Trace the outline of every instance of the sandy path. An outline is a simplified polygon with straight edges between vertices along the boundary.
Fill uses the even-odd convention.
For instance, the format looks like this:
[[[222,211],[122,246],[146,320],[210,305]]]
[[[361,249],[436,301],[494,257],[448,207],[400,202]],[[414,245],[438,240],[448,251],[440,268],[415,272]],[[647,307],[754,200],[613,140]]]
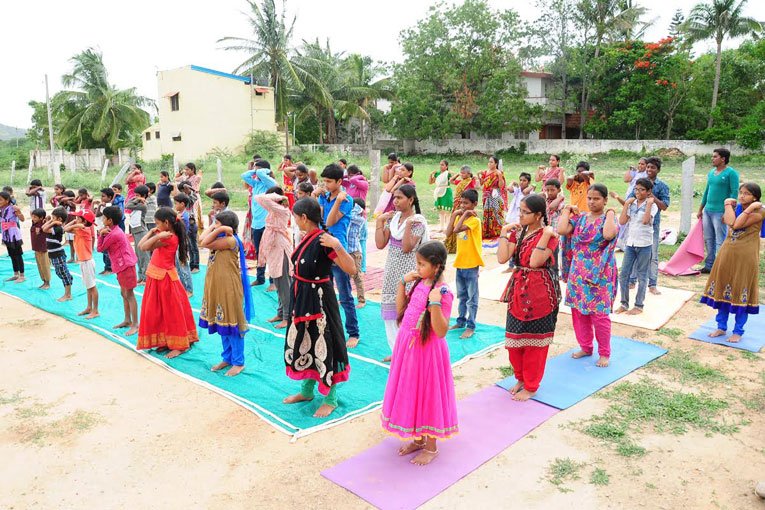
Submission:
[[[376,412],[290,444],[286,436],[232,402],[172,374],[100,336],[0,294],[0,355],[6,364],[0,379],[0,478],[0,508],[214,508],[282,508],[295,505],[310,508],[367,508],[365,502],[321,477],[319,472],[379,442],[383,437]],[[652,433],[637,438],[650,452],[636,461],[617,456],[612,448],[576,431],[576,422],[603,410],[607,402],[601,399],[590,398],[555,417],[426,504],[425,508],[732,508],[749,508],[756,504],[751,485],[765,472],[765,456],[762,443],[765,425],[761,412],[744,410],[730,419],[751,421],[738,434],[706,437],[698,431],[679,436]],[[614,334],[664,343],[664,347],[697,351],[701,361],[723,370],[732,381],[709,389],[719,396],[735,397],[736,393],[761,389],[762,355],[748,361],[734,351],[696,343],[681,337],[677,340],[633,327],[614,325]],[[500,376],[497,368],[508,364],[503,350],[454,369],[459,399],[495,382]],[[572,492],[561,492],[547,481],[547,468],[554,459],[568,457],[588,464],[579,480],[565,484]],[[690,301],[667,326],[689,332],[710,312],[704,307]],[[561,315],[552,356],[576,345],[568,316]],[[503,326],[506,312],[502,304],[481,300],[478,320]],[[593,466],[605,468],[611,477],[610,484],[600,488],[587,483]],[[633,381],[648,373],[674,388],[680,384],[648,367],[627,377]],[[381,266],[382,253],[371,254],[370,265]],[[691,279],[678,286],[697,285]]]

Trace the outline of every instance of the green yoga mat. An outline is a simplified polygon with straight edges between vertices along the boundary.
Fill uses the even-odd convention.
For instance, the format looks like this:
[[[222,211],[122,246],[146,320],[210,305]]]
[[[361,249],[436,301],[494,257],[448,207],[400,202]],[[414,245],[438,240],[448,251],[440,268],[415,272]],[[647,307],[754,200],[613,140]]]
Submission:
[[[245,341],[246,370],[234,378],[210,371],[210,367],[220,360],[221,344],[220,337],[200,330],[200,341],[182,356],[169,360],[152,352],[135,352],[186,379],[216,392],[253,412],[276,428],[297,438],[341,423],[376,409],[381,405],[388,374],[388,366],[380,361],[389,351],[378,303],[370,302],[358,312],[362,340],[358,347],[350,351],[351,372],[349,381],[338,386],[339,406],[328,419],[318,419],[311,416],[322,401],[319,397],[308,403],[288,405],[282,403],[283,397],[299,391],[300,383],[286,377],[283,359],[284,330],[276,330],[265,320],[275,315],[277,301],[276,292],[267,293],[264,286],[252,288],[256,306],[256,315]],[[63,294],[62,282],[53,274],[50,291],[36,289],[40,284],[33,253],[27,252],[24,256],[27,281],[23,283],[0,282],[0,291],[100,334],[111,341],[133,350],[138,337],[124,337],[124,330],[111,330],[112,326],[123,320],[122,303],[115,275],[97,277],[100,317],[90,321],[76,315],[87,303],[86,292],[82,285],[78,264],[68,265],[74,278],[72,302],[59,303],[55,300]],[[484,354],[504,343],[504,330],[498,327],[479,324],[472,339],[459,340],[459,331],[450,332],[447,337],[453,365]],[[196,319],[201,303],[206,267],[202,266],[201,271],[193,276],[194,292],[191,303]],[[4,255],[0,260],[0,281],[12,275],[10,259]],[[142,286],[135,290],[140,309]],[[96,259],[98,272],[104,267],[98,253]]]

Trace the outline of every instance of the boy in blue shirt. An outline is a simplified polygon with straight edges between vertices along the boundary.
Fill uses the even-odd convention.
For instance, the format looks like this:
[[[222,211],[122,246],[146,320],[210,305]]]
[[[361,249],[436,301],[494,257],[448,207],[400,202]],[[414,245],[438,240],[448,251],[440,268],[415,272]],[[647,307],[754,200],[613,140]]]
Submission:
[[[333,163],[324,168],[321,175],[324,185],[323,189],[319,189],[314,193],[319,195],[318,200],[321,207],[323,220],[330,234],[339,240],[345,250],[348,251],[348,231],[354,203],[341,186],[345,171],[338,165]],[[332,270],[334,281],[338,289],[341,304],[345,313],[345,322],[346,332],[348,336],[347,347],[352,348],[357,346],[359,341],[359,328],[349,275],[336,265],[333,265]]]
[[[241,175],[241,179],[246,183],[252,187],[252,196],[263,194],[272,187],[276,185],[276,182],[272,175],[269,162],[261,159],[254,162],[254,169],[246,171]],[[261,240],[265,229],[265,224],[267,212],[256,200],[251,200],[251,219],[252,239],[256,252],[259,252]],[[265,267],[258,267],[256,279],[252,286],[265,284]]]

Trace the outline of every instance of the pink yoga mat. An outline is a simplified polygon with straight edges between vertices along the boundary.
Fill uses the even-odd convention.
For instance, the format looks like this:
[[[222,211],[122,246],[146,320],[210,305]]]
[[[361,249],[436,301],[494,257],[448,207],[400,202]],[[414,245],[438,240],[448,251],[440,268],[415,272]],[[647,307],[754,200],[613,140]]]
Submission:
[[[704,259],[704,246],[702,222],[698,221],[693,226],[691,230],[678,249],[668,262],[660,264],[660,270],[664,273],[674,276],[685,275],[694,275],[699,273],[691,269],[696,264],[700,262]]]
[[[558,412],[555,408],[534,401],[520,402],[513,401],[505,390],[495,386],[491,386],[458,402],[460,434],[449,441],[439,441],[439,456],[429,465],[425,467],[412,465],[409,461],[414,455],[403,457],[397,456],[397,450],[404,443],[396,438],[388,438],[379,444],[333,467],[322,472],[323,476],[357,495],[376,507],[385,510],[416,508],[437,495],[500,453]]]

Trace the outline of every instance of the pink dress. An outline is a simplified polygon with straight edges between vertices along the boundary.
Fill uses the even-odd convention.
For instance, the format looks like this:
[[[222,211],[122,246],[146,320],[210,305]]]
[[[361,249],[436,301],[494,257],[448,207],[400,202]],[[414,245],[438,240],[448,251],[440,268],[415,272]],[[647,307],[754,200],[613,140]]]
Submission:
[[[418,322],[427,305],[430,286],[420,283],[414,289],[402,320],[396,341],[383,403],[381,422],[385,430],[403,439],[418,438],[426,435],[446,440],[458,432],[456,400],[448,346],[446,340],[438,337],[432,332],[429,340],[424,345],[420,338]],[[442,311],[449,318],[454,296],[446,285],[442,285]]]
[[[262,267],[268,265],[269,275],[274,278],[292,275],[292,269],[290,259],[293,251],[292,232],[289,227],[291,213],[289,208],[279,203],[275,199],[286,198],[275,193],[254,195],[253,199],[267,211],[265,231],[261,240],[261,249],[258,256],[258,265]],[[291,266],[283,268],[285,257]]]

